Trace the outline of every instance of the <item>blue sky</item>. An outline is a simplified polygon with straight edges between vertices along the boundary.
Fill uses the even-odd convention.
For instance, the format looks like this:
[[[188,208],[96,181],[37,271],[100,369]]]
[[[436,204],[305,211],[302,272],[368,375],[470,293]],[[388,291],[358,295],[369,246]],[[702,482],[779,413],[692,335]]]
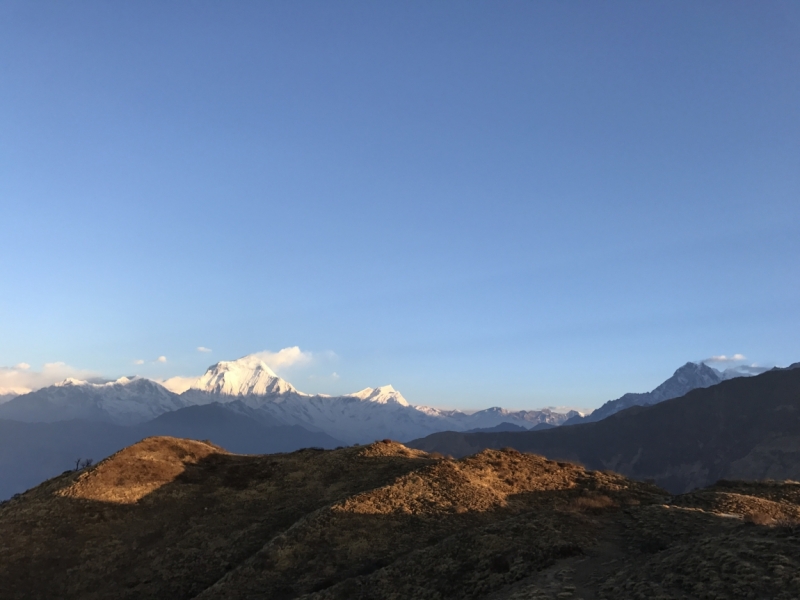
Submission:
[[[800,5],[794,2],[238,2],[2,2],[0,11],[0,366],[55,363],[108,376],[136,373],[157,378],[198,375],[213,361],[296,346],[314,358],[286,375],[301,390],[334,393],[391,383],[413,403],[466,407],[596,406],[627,391],[649,390],[688,360],[742,352],[749,362],[784,365],[800,359]]]

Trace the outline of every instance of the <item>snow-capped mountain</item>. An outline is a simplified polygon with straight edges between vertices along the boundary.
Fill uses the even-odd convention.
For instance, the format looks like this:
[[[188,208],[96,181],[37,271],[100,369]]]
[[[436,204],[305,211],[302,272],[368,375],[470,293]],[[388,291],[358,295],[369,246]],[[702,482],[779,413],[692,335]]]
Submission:
[[[735,367],[731,367],[721,372],[722,379],[725,380],[746,376],[755,376],[770,370],[769,368],[750,365],[743,365]]]
[[[71,379],[15,398],[0,405],[0,418],[30,422],[50,422],[77,419],[108,422],[120,425],[133,425],[147,422],[161,415],[190,406],[216,403],[230,411],[255,419],[268,426],[299,426],[314,432],[321,432],[347,443],[363,443],[385,438],[409,440],[446,430],[463,431],[509,423],[529,429],[540,424],[559,425],[575,413],[565,415],[545,409],[540,411],[510,411],[497,406],[470,414],[459,411],[412,405],[390,385],[366,389],[342,396],[312,395],[301,392],[280,377],[257,355],[249,355],[233,361],[223,361],[213,365],[184,393],[177,395],[156,382],[142,378],[122,378],[114,382],[98,383]]]
[[[622,410],[635,406],[644,406],[656,404],[667,400],[680,397],[695,389],[710,387],[728,379],[754,375],[764,372],[767,368],[755,367],[737,367],[726,369],[723,373],[703,363],[688,362],[675,371],[673,375],[650,392],[642,393],[628,393],[615,400],[608,401],[599,408],[586,417],[573,417],[563,424],[568,425],[599,421]]]
[[[104,383],[94,383],[73,379],[67,379],[60,383],[18,396],[0,405],[0,418],[29,422],[51,422],[78,419],[108,422],[123,425],[132,425],[150,420],[164,413],[186,407],[186,401],[154,381],[139,377],[123,377],[115,381]]]
[[[0,404],[2,404],[11,400],[19,395],[18,393],[8,392],[10,393],[0,393]]]
[[[509,423],[529,429],[543,423],[556,426],[560,425],[570,418],[583,415],[577,411],[572,410],[567,413],[559,413],[547,408],[539,410],[527,410],[513,411],[499,407],[493,407],[460,417],[456,417],[463,422],[464,429],[483,429],[495,427],[503,423]]]
[[[445,430],[463,431],[469,429],[494,426],[507,421],[530,429],[540,423],[560,424],[570,416],[548,411],[509,411],[497,407],[471,414],[412,405],[390,385],[367,389],[341,396],[311,395],[301,392],[279,377],[255,354],[233,361],[224,361],[211,366],[203,376],[188,390],[180,396],[188,404],[231,403],[236,402],[259,412],[271,422],[287,425],[298,425],[313,431],[322,431],[333,437],[349,443],[361,443],[383,438],[407,440]]]
[[[264,361],[255,355],[249,355],[234,361],[222,361],[208,368],[205,373],[190,389],[211,394],[217,394],[227,396],[242,396],[255,395],[259,396],[297,393],[296,389],[289,383],[277,376]]]

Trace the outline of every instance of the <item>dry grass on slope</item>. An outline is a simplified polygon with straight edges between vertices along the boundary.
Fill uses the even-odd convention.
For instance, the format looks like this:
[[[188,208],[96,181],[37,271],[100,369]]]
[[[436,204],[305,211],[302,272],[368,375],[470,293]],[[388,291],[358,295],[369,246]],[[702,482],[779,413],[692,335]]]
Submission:
[[[800,504],[800,485],[729,482],[672,499],[654,486],[513,450],[491,450],[457,461],[415,450],[391,441],[330,451],[308,449],[291,453],[259,456],[234,455],[207,443],[151,437],[84,471],[60,476],[0,506],[0,598],[131,599],[158,598],[212,600],[255,598],[324,600],[479,599],[491,600],[592,598],[800,598],[800,529],[789,524]],[[770,511],[769,527],[746,516],[756,510]]]
[[[417,469],[384,486],[356,495],[317,512],[270,541],[251,559],[198,597],[202,599],[240,598],[258,594],[277,599],[318,592],[321,598],[346,598],[352,591],[353,580],[376,573],[413,572],[407,561],[418,561],[426,593],[418,586],[392,597],[472,597],[531,573],[564,555],[577,552],[592,539],[594,523],[590,514],[602,509],[657,501],[663,498],[662,490],[609,473],[589,472],[572,464],[558,463],[515,451],[487,451],[461,461],[443,460]],[[438,565],[449,565],[442,573],[423,575],[430,566],[427,554],[445,552],[451,557],[434,561]],[[501,570],[489,585],[478,585],[473,579],[483,573],[478,564],[489,570]],[[387,597],[388,589],[379,588],[375,597]],[[394,451],[405,452],[403,447],[395,444]],[[590,500],[588,510],[579,500]],[[567,527],[571,523],[580,523],[580,527]]]
[[[136,502],[174,480],[186,471],[187,465],[194,465],[212,455],[228,454],[225,450],[208,442],[199,442],[191,440],[171,438],[147,438],[135,446],[123,449],[77,477],[75,482],[57,492],[60,497],[126,504],[131,504]]]
[[[146,439],[79,473],[65,473],[0,506],[0,579],[3,598],[192,598],[261,548],[265,542],[314,511],[356,493],[384,485],[418,466],[435,462],[417,451],[406,455],[367,456],[363,448],[348,448],[333,452],[307,450],[286,454],[255,456],[233,455],[206,443],[163,437]]]

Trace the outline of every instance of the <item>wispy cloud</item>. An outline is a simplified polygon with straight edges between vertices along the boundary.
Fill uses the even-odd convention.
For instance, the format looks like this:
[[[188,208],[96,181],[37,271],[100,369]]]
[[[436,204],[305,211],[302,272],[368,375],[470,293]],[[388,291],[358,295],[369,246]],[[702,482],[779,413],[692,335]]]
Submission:
[[[160,383],[169,390],[179,394],[189,389],[198,379],[198,377],[186,377],[176,376],[165,380],[159,380]]]
[[[313,364],[322,363],[336,359],[336,355],[332,352],[322,352],[318,354],[301,350],[297,345],[276,351],[265,351],[257,352],[248,356],[255,356],[264,362],[274,371],[279,374],[288,370],[297,369],[302,373],[302,369]],[[190,377],[176,376],[165,379],[154,379],[171,391],[181,393],[190,388],[200,377]],[[201,346],[196,349],[201,352],[210,352],[211,350]],[[334,380],[338,379],[339,375],[334,372],[329,377]],[[166,357],[161,357],[158,362],[166,362]],[[311,374],[309,379],[317,379],[316,375]],[[299,375],[296,370],[293,375]]]
[[[283,369],[307,365],[311,363],[314,357],[312,353],[302,351],[298,346],[283,348],[277,352],[265,351],[255,353],[255,355],[262,360],[272,369],[277,372]]]
[[[136,359],[138,360],[134,360],[133,363],[135,365],[142,365],[146,362],[142,359]]]
[[[161,363],[165,363],[167,362],[167,358],[166,357],[162,355],[157,358],[155,362]]]
[[[33,370],[29,364],[21,362],[12,367],[0,367],[0,394],[24,394],[56,383],[68,378],[72,378],[84,380],[99,376],[96,372],[75,368],[61,362],[45,363],[40,371]]]
[[[742,354],[738,353],[731,356],[722,355],[714,356],[705,359],[701,362],[708,363],[714,363],[722,364],[731,363],[745,361],[747,357]]]

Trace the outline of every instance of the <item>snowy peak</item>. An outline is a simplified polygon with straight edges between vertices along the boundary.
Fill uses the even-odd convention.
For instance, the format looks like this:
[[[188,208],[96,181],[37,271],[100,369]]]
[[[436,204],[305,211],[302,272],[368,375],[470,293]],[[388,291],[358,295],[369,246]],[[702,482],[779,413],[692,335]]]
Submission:
[[[650,392],[642,393],[628,393],[615,400],[608,401],[586,418],[571,418],[567,424],[575,424],[581,422],[592,422],[601,420],[622,410],[635,406],[646,406],[651,405],[682,396],[695,389],[706,388],[717,384],[726,379],[756,374],[760,372],[760,368],[754,368],[750,371],[737,368],[733,370],[729,369],[723,373],[703,363],[688,362],[676,370],[671,377]]]
[[[718,371],[702,363],[688,362],[676,370],[672,376],[652,391],[647,399],[647,404],[651,404],[681,396],[694,389],[709,387],[722,381],[722,376]]]
[[[76,419],[111,422],[123,425],[129,425],[144,422],[164,413],[182,408],[186,405],[180,398],[156,382],[140,377],[124,377],[115,381],[98,383],[70,378],[51,386],[18,396],[0,405],[0,418],[30,422],[49,422]]]
[[[387,404],[394,403],[403,406],[410,406],[403,396],[390,385],[374,388],[367,388],[355,393],[349,394],[349,396],[357,398],[361,400],[381,404]]]
[[[742,366],[731,367],[724,370],[721,374],[722,378],[725,380],[741,377],[752,376],[758,375],[769,370],[767,367],[761,367],[754,365],[740,365]]]
[[[137,376],[129,377],[122,377],[113,381],[105,381],[99,380],[102,382],[81,380],[74,378],[68,378],[60,382],[55,383],[52,387],[59,388],[81,387],[96,391],[117,389],[118,390],[126,389],[139,391],[146,390],[161,393],[168,393],[168,390],[158,383],[146,378]]]
[[[93,385],[88,382],[83,380],[79,380],[74,378],[67,378],[60,382],[54,384],[55,387],[82,386],[86,386]]]
[[[191,389],[209,393],[236,396],[263,395],[270,395],[290,393],[298,393],[296,389],[290,384],[276,375],[265,362],[256,355],[249,355],[234,361],[222,361],[208,368],[205,374],[193,385]]]

